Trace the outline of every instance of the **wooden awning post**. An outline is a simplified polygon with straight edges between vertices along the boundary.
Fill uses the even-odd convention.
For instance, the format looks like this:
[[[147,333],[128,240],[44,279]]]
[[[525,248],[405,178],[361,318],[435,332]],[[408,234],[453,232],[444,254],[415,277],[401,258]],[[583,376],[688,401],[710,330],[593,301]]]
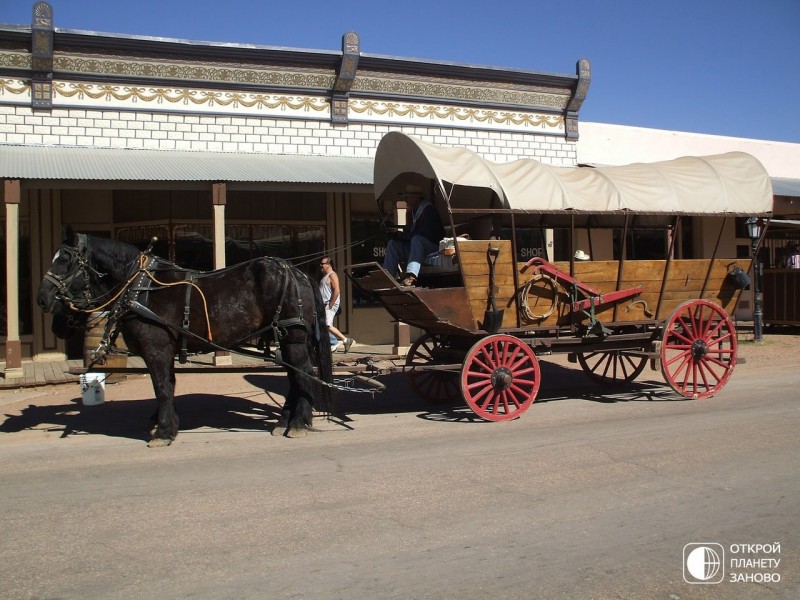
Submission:
[[[227,190],[226,183],[222,182],[212,183],[213,225],[214,269],[221,269],[226,266],[225,245],[225,208],[227,201]],[[214,353],[214,365],[232,365],[232,356],[230,352],[218,351]]]
[[[3,186],[3,198],[6,211],[6,321],[7,325],[6,350],[6,364],[4,373],[5,379],[23,378],[21,355],[21,347],[19,325],[19,207],[21,196],[20,180],[5,180]]]

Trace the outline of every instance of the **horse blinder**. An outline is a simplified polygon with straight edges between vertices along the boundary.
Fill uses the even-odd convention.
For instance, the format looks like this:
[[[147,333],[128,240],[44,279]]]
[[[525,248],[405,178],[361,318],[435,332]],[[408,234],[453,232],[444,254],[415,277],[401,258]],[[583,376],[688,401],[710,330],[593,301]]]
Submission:
[[[43,281],[49,281],[56,289],[54,300],[59,301],[73,309],[82,310],[88,310],[94,300],[91,296],[89,271],[94,272],[99,278],[104,275],[90,266],[85,252],[88,246],[85,234],[79,234],[77,247],[64,244],[60,247],[51,267],[43,277]],[[53,266],[62,261],[68,263],[63,274],[54,273]],[[37,301],[44,310],[48,310],[47,303],[41,296],[41,291]],[[73,292],[77,287],[79,291],[77,293]],[[68,258],[64,257],[65,253]]]

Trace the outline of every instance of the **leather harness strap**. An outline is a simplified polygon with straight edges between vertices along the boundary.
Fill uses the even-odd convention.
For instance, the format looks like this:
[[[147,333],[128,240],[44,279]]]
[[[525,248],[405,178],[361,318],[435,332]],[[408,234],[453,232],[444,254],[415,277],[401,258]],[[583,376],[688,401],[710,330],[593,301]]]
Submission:
[[[180,364],[184,364],[188,361],[187,338],[186,334],[189,330],[190,324],[190,316],[191,294],[194,284],[195,275],[190,273],[188,276],[189,285],[186,286],[186,291],[183,322],[182,323],[182,332],[180,336],[181,342],[181,347],[179,357]]]

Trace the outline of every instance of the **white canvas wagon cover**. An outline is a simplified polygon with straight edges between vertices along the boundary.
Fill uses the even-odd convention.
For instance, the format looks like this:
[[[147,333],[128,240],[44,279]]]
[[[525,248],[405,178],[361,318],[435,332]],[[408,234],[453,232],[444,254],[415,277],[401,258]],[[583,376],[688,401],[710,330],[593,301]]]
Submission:
[[[600,167],[553,167],[532,159],[522,159],[505,163],[489,162],[466,148],[438,146],[395,131],[383,137],[377,149],[374,170],[375,196],[379,199],[401,191],[404,184],[420,176],[437,182],[452,208],[511,209],[514,213],[535,214],[556,213],[670,215],[768,215],[772,213],[773,199],[770,178],[762,164],[750,154],[735,152],[709,156],[684,157],[662,162]]]

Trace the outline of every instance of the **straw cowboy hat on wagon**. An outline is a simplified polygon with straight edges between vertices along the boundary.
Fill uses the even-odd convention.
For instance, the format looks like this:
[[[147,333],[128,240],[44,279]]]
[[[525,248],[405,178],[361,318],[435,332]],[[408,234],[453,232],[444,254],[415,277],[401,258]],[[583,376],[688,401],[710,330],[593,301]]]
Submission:
[[[576,251],[574,256],[575,260],[582,261],[586,261],[590,260],[590,255],[586,254],[583,250],[580,249]]]

